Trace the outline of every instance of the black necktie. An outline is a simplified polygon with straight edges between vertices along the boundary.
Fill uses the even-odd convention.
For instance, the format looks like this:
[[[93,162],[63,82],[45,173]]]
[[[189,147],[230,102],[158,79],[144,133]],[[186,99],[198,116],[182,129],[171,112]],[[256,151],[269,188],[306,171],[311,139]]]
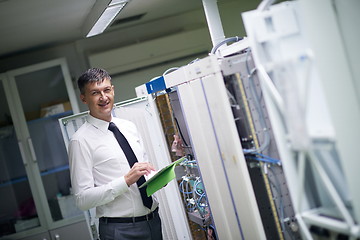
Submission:
[[[130,169],[137,161],[137,159],[130,145],[125,137],[119,130],[113,122],[110,122],[108,129],[114,133],[114,135],[123,151],[127,159],[130,166]],[[152,198],[147,196],[146,191],[146,187],[142,187],[144,188],[139,188],[139,189],[143,203],[147,208],[151,209],[152,203],[153,203]],[[141,176],[137,182],[137,185],[140,186],[145,182],[145,180],[144,176]]]

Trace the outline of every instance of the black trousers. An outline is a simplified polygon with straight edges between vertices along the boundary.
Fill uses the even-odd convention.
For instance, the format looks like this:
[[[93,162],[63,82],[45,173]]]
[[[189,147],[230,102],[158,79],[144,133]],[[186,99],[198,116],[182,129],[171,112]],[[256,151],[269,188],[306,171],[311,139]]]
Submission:
[[[140,221],[136,222],[122,223],[113,222],[99,221],[99,232],[101,240],[132,240],[136,239],[141,240],[163,240],[162,235],[161,220],[159,216],[158,212],[155,212],[153,218],[149,220]]]

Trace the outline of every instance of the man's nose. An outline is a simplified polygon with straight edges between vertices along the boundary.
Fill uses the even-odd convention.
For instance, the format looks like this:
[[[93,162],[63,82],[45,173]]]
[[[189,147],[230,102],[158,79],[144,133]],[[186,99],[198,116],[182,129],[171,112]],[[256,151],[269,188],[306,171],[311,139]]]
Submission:
[[[101,94],[100,98],[105,99],[106,97],[106,95],[104,91],[101,91],[100,94]]]

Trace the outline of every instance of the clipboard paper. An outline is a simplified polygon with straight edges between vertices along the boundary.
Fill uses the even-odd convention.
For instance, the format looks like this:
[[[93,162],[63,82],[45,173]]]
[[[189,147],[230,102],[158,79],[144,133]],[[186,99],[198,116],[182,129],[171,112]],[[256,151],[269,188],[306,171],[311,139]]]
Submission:
[[[146,187],[147,186],[146,190],[147,196],[150,196],[162,188],[166,185],[173,179],[175,178],[175,174],[174,170],[176,166],[186,159],[186,157],[183,157],[173,162],[167,166],[163,168],[139,187],[140,188]]]

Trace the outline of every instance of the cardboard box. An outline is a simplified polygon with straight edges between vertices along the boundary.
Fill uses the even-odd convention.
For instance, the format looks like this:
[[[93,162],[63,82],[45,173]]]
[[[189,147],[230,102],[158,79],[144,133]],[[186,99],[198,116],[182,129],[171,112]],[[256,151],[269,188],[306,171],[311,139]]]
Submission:
[[[61,113],[72,110],[71,105],[69,101],[65,102],[59,103],[56,104],[52,104],[47,106],[46,105],[41,107],[40,117],[46,117]]]
[[[31,121],[32,120],[37,119],[40,117],[40,113],[39,110],[37,111],[25,112],[25,117],[27,121]]]

